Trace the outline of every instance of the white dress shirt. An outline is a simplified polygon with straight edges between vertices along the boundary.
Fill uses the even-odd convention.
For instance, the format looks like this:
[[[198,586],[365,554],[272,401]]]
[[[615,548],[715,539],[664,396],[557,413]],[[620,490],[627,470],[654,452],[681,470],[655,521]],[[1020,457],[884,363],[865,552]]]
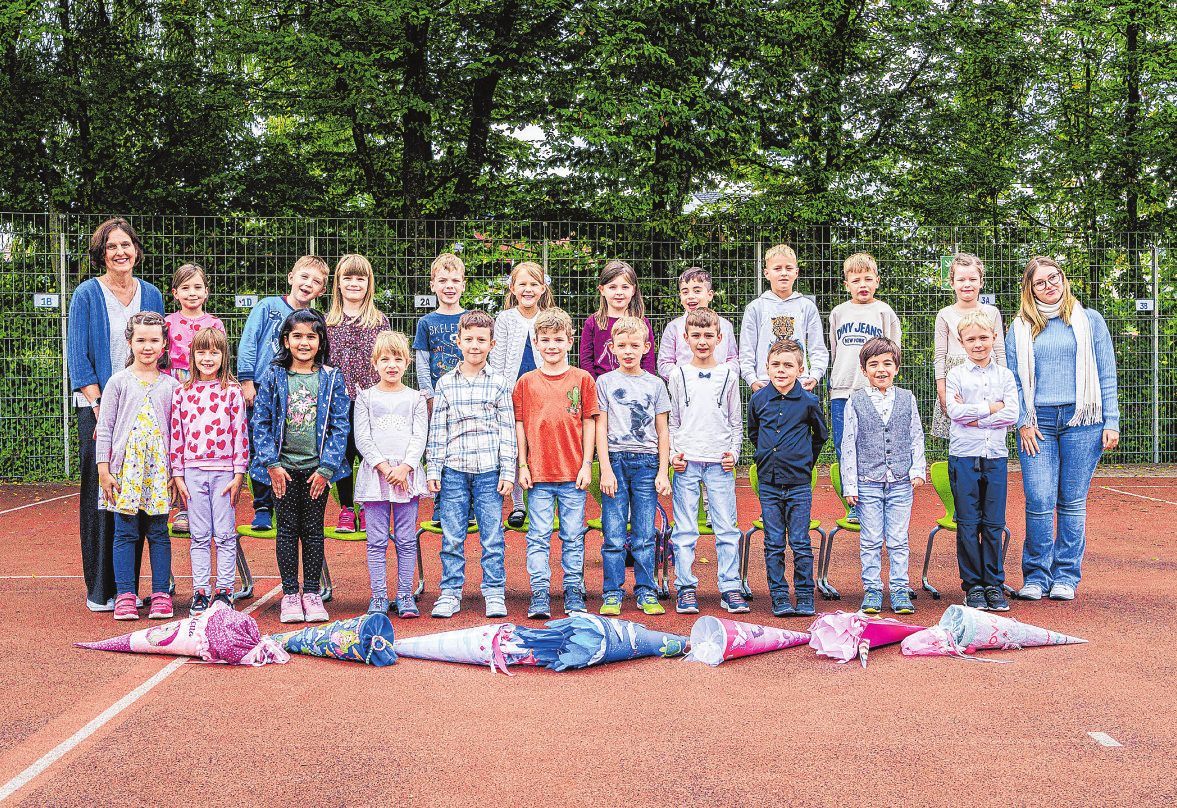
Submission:
[[[991,356],[988,364],[982,368],[971,359],[947,371],[945,397],[947,413],[951,420],[949,454],[958,457],[980,457],[988,459],[1008,457],[1007,430],[1016,423],[1019,413],[1019,400],[1015,377],[1009,369],[997,364]],[[989,404],[1003,401],[1005,407],[991,414]],[[964,402],[955,401],[958,393]],[[967,426],[975,421],[977,426]]]

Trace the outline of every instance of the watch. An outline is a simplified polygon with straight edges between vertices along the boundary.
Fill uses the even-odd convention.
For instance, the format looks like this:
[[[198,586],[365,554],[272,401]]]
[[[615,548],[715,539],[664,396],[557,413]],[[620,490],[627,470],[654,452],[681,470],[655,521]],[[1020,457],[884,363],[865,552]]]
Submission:
[[[101,396],[99,396],[90,403],[90,408],[92,409],[100,406]]]

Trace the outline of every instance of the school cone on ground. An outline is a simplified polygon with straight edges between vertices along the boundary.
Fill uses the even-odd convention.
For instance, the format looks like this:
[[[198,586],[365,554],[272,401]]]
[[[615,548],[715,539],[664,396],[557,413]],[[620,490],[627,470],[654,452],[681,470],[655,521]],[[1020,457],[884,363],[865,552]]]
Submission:
[[[287,651],[298,654],[361,662],[379,667],[395,664],[397,657],[393,647],[394,639],[393,627],[387,616],[379,612],[344,620],[308,626],[302,630],[274,635],[274,639],[282,644]]]
[[[285,663],[290,657],[278,642],[267,636],[261,635],[254,617],[236,611],[223,603],[214,603],[209,609],[197,616],[155,625],[127,634],[101,641],[88,643],[74,643],[77,647],[108,651],[189,656],[212,662],[221,662],[237,665],[258,666],[270,663]]]
[[[879,618],[860,613],[837,612],[820,615],[810,626],[811,637],[808,644],[820,655],[828,656],[842,663],[861,657],[865,668],[863,641],[867,642],[865,649],[867,656],[872,648],[901,641],[906,637],[924,630],[923,626],[909,624],[889,618]]]
[[[394,645],[396,652],[403,657],[488,666],[494,671],[500,671],[511,676],[508,665],[543,665],[555,661],[557,652],[565,637],[560,632],[546,628],[521,627],[511,623],[496,623],[475,627],[400,639]]]
[[[1028,647],[1087,643],[1085,640],[988,612],[959,605],[949,606],[938,623],[953,639],[956,645],[967,653],[971,653],[978,649],[1015,649]]]
[[[550,621],[545,625],[560,632],[564,639],[556,659],[546,665],[553,670],[560,671],[570,668],[581,668],[603,663],[615,662],[649,656],[672,657],[683,654],[689,642],[688,638],[680,635],[654,631],[639,623],[588,614],[576,614],[568,618]]]
[[[707,615],[697,619],[692,628],[690,640],[691,650],[686,659],[716,666],[727,660],[754,654],[769,652],[807,643],[811,636],[807,633],[742,622]]]

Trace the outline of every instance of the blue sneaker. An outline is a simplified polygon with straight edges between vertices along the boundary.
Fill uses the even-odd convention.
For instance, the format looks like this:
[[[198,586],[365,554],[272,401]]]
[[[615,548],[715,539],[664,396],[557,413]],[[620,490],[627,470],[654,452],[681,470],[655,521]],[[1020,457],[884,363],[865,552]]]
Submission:
[[[382,614],[387,614],[389,610],[389,601],[387,597],[372,597],[367,610],[368,615],[377,613]]]
[[[788,593],[772,596],[772,613],[774,617],[782,617],[793,616],[796,612],[791,602]]]
[[[267,531],[273,528],[271,513],[267,510],[260,510],[255,513],[251,526],[252,530],[263,531]]]
[[[659,601],[657,596],[653,591],[647,590],[642,590],[638,595],[636,599],[638,605],[646,615],[662,615],[666,611]]]
[[[622,601],[622,595],[615,592],[611,592],[604,595],[603,602],[599,612],[601,615],[610,616],[619,616],[621,611]]]
[[[583,594],[579,589],[564,589],[564,611],[567,616],[576,613],[586,613],[587,609]]]
[[[859,524],[859,518],[857,513],[856,506],[851,506],[846,514],[845,521],[851,524]]]
[[[550,603],[550,599],[547,591],[533,590],[528,610],[528,618],[545,620],[551,618]]]
[[[812,593],[808,594],[798,594],[796,602],[795,614],[799,616],[815,616],[816,614],[814,598]]]
[[[699,610],[696,595],[696,591],[695,587],[683,587],[678,592],[676,610],[677,614],[698,614]]]
[[[737,590],[721,593],[721,605],[727,612],[735,614],[742,614],[750,612],[750,608],[741,594]]]
[[[877,614],[882,610],[883,594],[881,590],[871,589],[865,591],[861,607],[861,611],[867,614]]]
[[[902,615],[913,614],[915,610],[908,591],[904,590],[898,592],[892,591],[890,594],[890,605],[893,613]]]

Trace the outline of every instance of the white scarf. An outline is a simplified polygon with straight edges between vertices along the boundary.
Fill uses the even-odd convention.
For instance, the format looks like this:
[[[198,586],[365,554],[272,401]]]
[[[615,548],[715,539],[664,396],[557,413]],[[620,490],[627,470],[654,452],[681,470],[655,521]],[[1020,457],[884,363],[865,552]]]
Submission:
[[[1089,425],[1102,422],[1102,398],[1088,314],[1076,299],[1071,312],[1070,325],[1076,340],[1076,392],[1074,417],[1068,422],[1069,426]],[[1029,425],[1037,426],[1035,402],[1035,376],[1033,342],[1030,322],[1020,314],[1013,320],[1012,329],[1016,338],[1018,373],[1022,388]],[[1038,312],[1049,320],[1060,316],[1062,300],[1052,305],[1045,305],[1035,301]]]

